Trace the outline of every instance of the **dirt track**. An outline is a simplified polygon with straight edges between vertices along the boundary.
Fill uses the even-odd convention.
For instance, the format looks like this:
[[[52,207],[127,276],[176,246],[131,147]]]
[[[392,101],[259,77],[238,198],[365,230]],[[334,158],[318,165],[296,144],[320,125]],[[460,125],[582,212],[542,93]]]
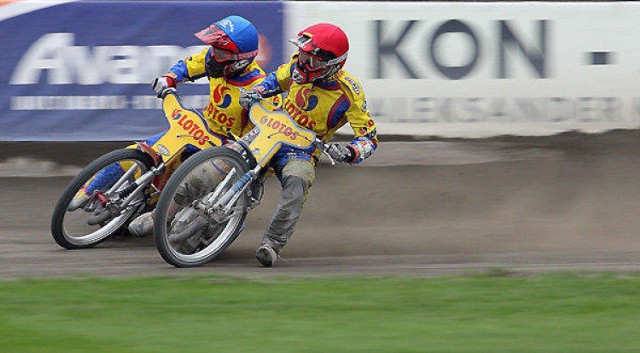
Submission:
[[[114,238],[90,250],[68,251],[58,248],[49,235],[50,214],[55,201],[70,178],[67,174],[104,152],[123,144],[103,143],[89,145],[0,143],[0,201],[3,206],[0,216],[0,278],[83,274],[112,275],[220,273],[246,276],[338,274],[410,274],[427,275],[503,268],[526,272],[553,269],[589,269],[640,270],[640,133],[634,129],[597,135],[567,134],[542,138],[500,138],[485,140],[407,142],[384,142],[378,153],[362,167],[319,165],[318,177],[295,235],[283,253],[285,260],[272,269],[259,268],[253,256],[277,195],[277,186],[272,179],[262,205],[249,216],[246,231],[217,261],[200,269],[173,269],[160,258],[151,239]],[[9,159],[18,156],[56,162],[38,163]],[[64,175],[55,177],[11,177],[26,174]],[[61,161],[71,161],[65,168]]]

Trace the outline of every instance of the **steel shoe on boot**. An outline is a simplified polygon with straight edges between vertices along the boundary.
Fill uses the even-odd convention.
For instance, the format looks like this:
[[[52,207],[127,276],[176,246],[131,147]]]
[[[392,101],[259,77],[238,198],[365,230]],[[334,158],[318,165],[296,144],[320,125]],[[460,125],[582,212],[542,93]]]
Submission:
[[[276,251],[272,247],[269,243],[263,242],[256,252],[256,258],[259,263],[265,267],[272,267],[276,261],[278,256]]]
[[[87,203],[89,201],[90,197],[86,192],[87,191],[83,188],[83,189],[79,190],[68,205],[67,210],[69,212],[75,211],[76,209],[84,207]]]
[[[139,237],[144,237],[153,233],[153,212],[148,212],[141,215],[135,219],[130,223],[128,227],[128,231],[134,236]]]

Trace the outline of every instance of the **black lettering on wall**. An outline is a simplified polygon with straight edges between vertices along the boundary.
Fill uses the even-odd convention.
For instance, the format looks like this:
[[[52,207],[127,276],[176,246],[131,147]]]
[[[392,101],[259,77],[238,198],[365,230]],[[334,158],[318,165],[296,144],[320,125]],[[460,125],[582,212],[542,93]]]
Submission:
[[[374,22],[376,37],[375,35],[376,45],[376,73],[375,78],[380,79],[387,78],[385,73],[383,71],[382,59],[385,57],[395,58],[400,64],[407,74],[408,78],[415,79],[420,78],[415,71],[409,64],[398,50],[398,48],[409,33],[419,21],[413,20],[405,21],[405,27],[397,38],[383,42],[382,36],[384,29],[385,20],[376,20]]]
[[[452,80],[458,80],[468,75],[475,66],[479,58],[480,48],[479,42],[475,34],[468,25],[461,21],[454,19],[445,22],[437,28],[430,41],[430,49],[429,53],[432,63],[442,75]],[[444,47],[435,45],[440,36],[447,33],[461,33],[470,37],[473,43],[473,53],[471,59],[467,64],[458,66],[447,66],[437,61],[436,49]]]
[[[497,64],[497,74],[498,78],[502,79],[510,77],[508,70],[507,55],[507,51],[511,49],[518,49],[533,69],[538,78],[548,78],[548,74],[546,66],[547,46],[547,20],[537,20],[538,30],[538,36],[536,46],[527,46],[514,33],[507,20],[503,20],[498,21],[499,31],[498,57]]]

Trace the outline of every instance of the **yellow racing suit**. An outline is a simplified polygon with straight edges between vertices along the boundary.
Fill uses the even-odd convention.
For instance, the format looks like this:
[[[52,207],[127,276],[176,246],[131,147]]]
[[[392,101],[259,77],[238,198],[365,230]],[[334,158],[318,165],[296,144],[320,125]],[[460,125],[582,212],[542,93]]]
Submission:
[[[348,146],[353,148],[356,154],[352,163],[359,163],[371,155],[378,145],[376,125],[371,118],[367,107],[364,93],[359,81],[343,70],[320,82],[298,84],[291,80],[291,74],[294,70],[297,59],[297,53],[289,62],[280,66],[275,72],[268,75],[266,79],[254,87],[263,97],[267,97],[284,92],[289,92],[283,100],[282,109],[289,113],[298,124],[314,131],[324,142],[330,141],[339,128],[349,123],[354,133],[354,138]],[[320,152],[316,151],[316,156]]]
[[[240,137],[252,127],[248,118],[248,111],[239,105],[240,89],[248,89],[265,79],[265,74],[261,67],[254,61],[238,76],[231,78],[209,78],[210,92],[209,104],[203,109],[203,113],[208,123],[207,129],[216,134],[224,141],[228,141],[228,132]],[[174,64],[166,75],[173,77],[178,83],[195,80],[206,76],[205,61],[211,53],[210,46],[198,54],[190,56]],[[114,164],[97,175],[86,188],[86,193],[91,194],[94,190],[102,189],[111,185],[119,179],[130,166],[127,165]],[[180,160],[184,160],[201,149],[188,144]],[[152,146],[165,134],[163,132],[143,140],[147,144]],[[172,165],[162,177],[165,182],[178,165]],[[138,148],[137,144],[133,144],[127,148]]]
[[[254,61],[239,76],[232,78],[209,78],[210,92],[209,104],[204,108],[203,113],[210,124],[210,130],[223,136],[227,136],[227,130],[237,136],[241,136],[248,123],[248,112],[240,106],[239,101],[240,89],[248,89],[265,79],[265,74],[261,67]],[[211,50],[207,48],[200,53],[180,61],[170,69],[168,75],[175,78],[177,82],[191,81],[206,76],[205,62]]]
[[[371,155],[378,146],[376,124],[371,118],[367,109],[365,97],[362,87],[356,79],[342,69],[334,75],[318,82],[299,84],[292,80],[291,76],[297,61],[297,52],[289,62],[281,65],[276,71],[269,74],[266,79],[253,87],[264,97],[270,97],[277,94],[283,93],[282,107],[299,125],[314,131],[321,140],[329,142],[339,128],[349,123],[354,133],[354,139],[346,146],[352,150],[354,156],[350,163],[359,163]],[[309,189],[315,180],[315,161],[321,152],[317,150],[306,151],[284,146],[274,157],[271,163],[281,183],[282,193],[272,217],[271,221],[263,237],[263,242],[267,243],[278,253],[291,236],[295,225],[301,213]]]

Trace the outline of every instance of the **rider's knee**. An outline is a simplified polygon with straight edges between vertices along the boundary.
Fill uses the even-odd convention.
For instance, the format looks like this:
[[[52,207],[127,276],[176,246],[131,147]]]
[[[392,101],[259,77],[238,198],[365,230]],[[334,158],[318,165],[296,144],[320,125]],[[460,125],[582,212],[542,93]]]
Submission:
[[[296,177],[304,181],[305,193],[312,186],[315,181],[315,168],[312,163],[308,161],[300,159],[295,159],[288,162],[282,171],[282,177],[283,187],[285,187],[284,180],[288,177]]]

